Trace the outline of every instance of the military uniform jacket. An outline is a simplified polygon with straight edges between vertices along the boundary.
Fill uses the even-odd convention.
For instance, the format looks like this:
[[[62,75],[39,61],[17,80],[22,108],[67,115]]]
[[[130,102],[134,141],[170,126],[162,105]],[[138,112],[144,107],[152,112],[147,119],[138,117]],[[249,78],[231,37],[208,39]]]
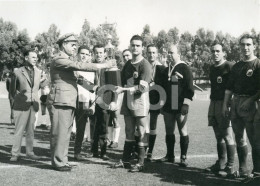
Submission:
[[[42,88],[47,85],[47,79],[42,82],[41,81],[41,71],[36,67],[34,67],[34,80],[32,83],[31,81],[26,68],[25,67],[22,67],[15,69],[12,78],[10,88],[10,95],[13,100],[14,100],[13,107],[14,110],[25,111],[29,110],[30,106],[33,105],[34,110],[37,112],[39,109],[39,99],[38,92],[40,88]]]
[[[52,62],[50,67],[51,83],[51,90],[47,100],[47,104],[57,105],[62,106],[69,106],[75,108],[76,108],[77,94],[78,96],[76,78],[74,74],[74,71],[94,71],[98,70],[96,66],[91,63],[77,62],[74,61],[70,59],[68,55],[61,51],[55,55]]]

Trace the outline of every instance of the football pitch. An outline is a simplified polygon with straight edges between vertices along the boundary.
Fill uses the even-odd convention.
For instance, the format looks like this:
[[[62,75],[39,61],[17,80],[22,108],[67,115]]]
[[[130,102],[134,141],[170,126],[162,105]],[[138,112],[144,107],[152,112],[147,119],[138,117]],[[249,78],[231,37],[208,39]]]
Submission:
[[[125,138],[123,117],[121,115],[119,119],[121,126],[121,130],[119,144],[119,148],[108,150],[108,155],[112,159],[109,161],[104,161],[98,158],[91,158],[87,161],[79,162],[75,162],[73,158],[73,152],[74,142],[71,140],[69,151],[69,160],[78,165],[69,172],[60,172],[52,170],[50,159],[49,130],[36,129],[35,133],[34,148],[35,154],[42,158],[38,161],[34,161],[26,158],[24,145],[26,141],[23,141],[22,156],[20,160],[16,163],[9,162],[11,148],[13,137],[14,126],[10,125],[9,116],[10,112],[8,99],[4,96],[3,86],[1,86],[0,111],[0,185],[87,185],[181,185],[222,185],[226,186],[237,185],[244,185],[238,180],[221,178],[211,173],[206,172],[203,170],[213,164],[217,160],[216,149],[216,140],[212,128],[207,126],[207,111],[209,103],[208,95],[208,91],[201,93],[196,91],[196,97],[190,106],[188,123],[190,139],[188,154],[188,161],[189,165],[186,169],[178,166],[180,153],[179,136],[177,126],[175,131],[176,137],[175,152],[176,160],[176,164],[150,162],[146,162],[144,172],[140,173],[130,173],[125,169],[111,169],[110,166],[121,158]],[[154,157],[161,157],[166,154],[165,135],[165,129],[162,115],[160,115],[158,121],[157,129],[158,133],[154,149]],[[82,154],[89,152],[90,144],[86,143]],[[251,157],[251,152],[249,156],[250,168],[252,168]],[[237,154],[236,156],[236,170],[238,165]],[[258,185],[255,181],[249,185]]]

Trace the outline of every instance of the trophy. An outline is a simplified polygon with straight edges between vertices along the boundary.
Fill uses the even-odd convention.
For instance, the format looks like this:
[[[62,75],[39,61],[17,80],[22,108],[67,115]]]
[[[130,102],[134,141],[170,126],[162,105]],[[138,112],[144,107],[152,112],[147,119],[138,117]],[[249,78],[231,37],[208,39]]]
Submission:
[[[117,86],[122,86],[121,83],[121,71],[116,67],[114,67],[105,71],[105,83],[107,84],[111,84]],[[114,46],[112,44],[112,36],[108,34],[107,37],[107,45],[105,47],[107,55],[107,59],[110,60],[115,60],[115,53]]]

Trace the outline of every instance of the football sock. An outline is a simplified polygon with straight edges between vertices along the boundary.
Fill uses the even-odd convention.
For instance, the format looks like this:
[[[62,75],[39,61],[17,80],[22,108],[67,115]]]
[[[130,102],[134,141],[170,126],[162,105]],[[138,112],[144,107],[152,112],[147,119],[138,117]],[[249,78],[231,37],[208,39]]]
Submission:
[[[138,164],[139,164],[143,165],[144,163],[145,152],[145,148],[140,146],[139,147],[138,160]]]
[[[122,161],[125,162],[129,162],[130,160],[133,147],[135,144],[135,142],[133,141],[125,141],[123,153],[123,156]]]
[[[180,140],[181,154],[181,158],[182,158],[186,159],[187,153],[189,142],[189,136],[188,135],[186,136],[180,136]]]
[[[150,133],[149,138],[149,144],[148,153],[151,153],[152,154],[155,142],[156,138],[156,135],[151,135]]]
[[[260,149],[252,148],[252,153],[253,167],[253,173],[256,173],[260,175]]]
[[[134,151],[137,155],[139,152],[139,148],[138,144],[140,141],[140,140],[139,136],[136,136],[135,134],[135,142]]]
[[[254,168],[255,169],[254,173],[258,173],[256,174],[260,175],[260,149],[256,149],[256,158]]]
[[[224,169],[225,168],[226,158],[227,149],[226,147],[226,143],[217,143],[218,161],[219,160],[220,169]]]
[[[235,157],[235,145],[226,145],[227,153],[227,166],[233,166],[234,165]]]
[[[248,149],[247,145],[246,145],[242,147],[237,147],[237,151],[239,162],[239,171],[243,173],[247,173],[248,171],[247,161]]]

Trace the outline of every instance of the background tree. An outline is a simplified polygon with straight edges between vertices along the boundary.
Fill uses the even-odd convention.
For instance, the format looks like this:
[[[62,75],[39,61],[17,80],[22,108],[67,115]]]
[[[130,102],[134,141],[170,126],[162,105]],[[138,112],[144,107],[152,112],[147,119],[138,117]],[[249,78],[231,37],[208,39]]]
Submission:
[[[153,36],[151,34],[150,27],[148,24],[144,26],[143,31],[141,35],[141,36],[143,39],[143,46],[146,47],[150,44],[152,44],[154,41]]]
[[[6,68],[6,70],[10,70],[15,67],[18,66],[23,63],[23,54],[25,50],[31,47],[30,40],[30,39],[26,30],[18,31],[16,24],[15,24],[11,22],[5,22],[1,17],[0,20],[0,77],[2,78],[3,73],[3,69]]]
[[[60,35],[60,32],[55,24],[51,24],[47,32],[40,33],[36,36],[34,41],[33,44],[40,58],[39,63],[40,66],[50,62],[52,58],[54,53],[58,50],[58,46],[56,43]]]
[[[154,38],[154,41],[158,49],[160,49],[166,45],[167,41],[167,34],[165,30],[161,30],[158,34],[157,37]]]
[[[175,27],[170,29],[169,30],[167,34],[167,43],[170,44],[177,44],[179,41],[179,30]]]
[[[81,45],[85,45],[89,47],[91,45],[90,32],[91,31],[90,24],[87,20],[86,18],[83,24],[82,29],[79,35],[79,44]]]

